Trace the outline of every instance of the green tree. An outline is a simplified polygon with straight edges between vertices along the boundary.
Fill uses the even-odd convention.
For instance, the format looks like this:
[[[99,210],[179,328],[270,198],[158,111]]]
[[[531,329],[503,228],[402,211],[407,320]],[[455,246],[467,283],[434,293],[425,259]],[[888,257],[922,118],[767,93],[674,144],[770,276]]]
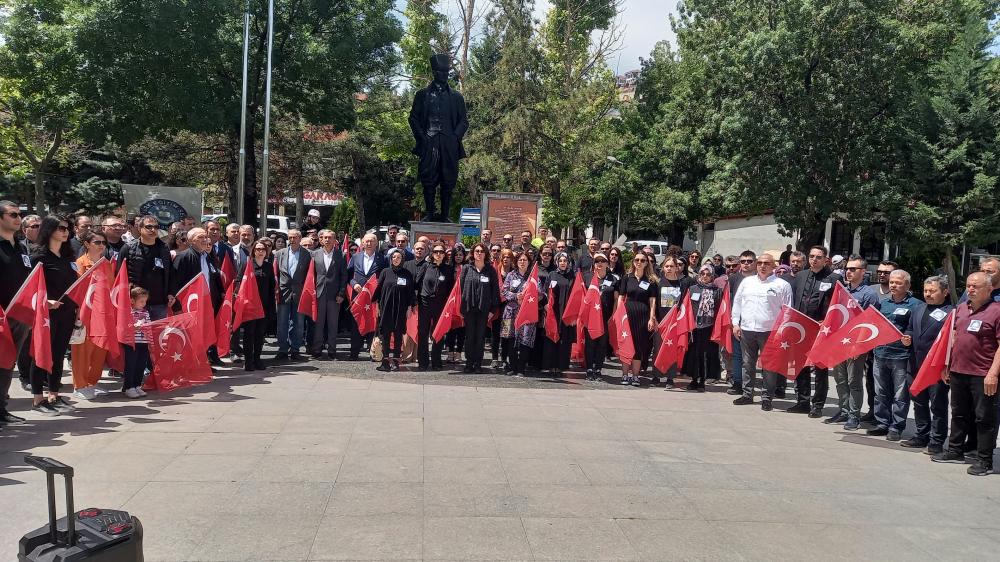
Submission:
[[[403,68],[409,79],[412,86],[421,87],[434,78],[430,65],[430,56],[440,53],[451,53],[451,41],[446,29],[447,17],[435,10],[436,0],[408,0],[404,13],[408,23],[404,34],[399,43],[403,58]]]
[[[69,188],[66,194],[66,203],[73,213],[85,213],[97,216],[111,213],[118,210],[124,203],[124,198],[121,183],[117,180],[98,179],[95,175]]]

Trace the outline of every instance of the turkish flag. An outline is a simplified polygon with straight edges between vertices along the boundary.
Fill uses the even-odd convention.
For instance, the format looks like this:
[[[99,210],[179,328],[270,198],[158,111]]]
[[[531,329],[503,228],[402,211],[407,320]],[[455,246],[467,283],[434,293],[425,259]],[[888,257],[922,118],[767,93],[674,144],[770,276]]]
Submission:
[[[826,349],[825,344],[832,334],[845,326],[854,318],[861,314],[861,308],[859,304],[846,290],[840,283],[835,283],[834,290],[825,318],[821,323],[818,334],[808,355],[806,365],[813,364],[824,369],[835,364],[822,364],[815,355],[821,350]]]
[[[585,329],[582,323],[576,323],[576,340],[571,346],[571,360],[583,366],[585,362],[585,341],[584,337]],[[615,339],[611,337],[611,341],[615,341]],[[616,342],[612,346],[617,346]]]
[[[350,243],[347,232],[345,231],[343,242],[341,248],[341,250],[345,258],[345,261],[349,261],[351,257],[350,250]]]
[[[450,330],[464,326],[464,320],[461,314],[461,300],[462,298],[460,277],[456,277],[452,290],[433,331],[432,337],[435,342],[440,342]]]
[[[611,320],[616,330],[612,336],[617,342],[616,352],[622,364],[632,361],[635,356],[635,347],[627,314],[624,306],[618,306]]]
[[[235,284],[231,283],[226,290],[225,296],[215,319],[216,347],[219,356],[229,355],[231,343],[231,337],[234,330],[233,317],[233,305],[235,288]]]
[[[544,324],[545,334],[548,339],[554,343],[558,343],[560,338],[560,332],[555,312],[554,297],[551,286],[548,290],[548,300],[546,306],[546,310]]]
[[[954,309],[943,323],[941,329],[919,369],[910,388],[910,392],[914,397],[927,388],[942,380],[941,376],[947,367],[951,348],[953,344],[953,332],[955,313]]]
[[[683,363],[684,357],[689,345],[689,335],[694,328],[694,310],[691,303],[690,292],[688,292],[685,299],[672,308],[656,327],[661,340],[661,345],[654,359],[654,366],[660,373],[666,373],[670,366],[677,364],[679,368]]]
[[[372,275],[365,284],[351,305],[351,312],[354,317],[361,335],[365,335],[372,332],[376,329],[377,321],[377,305],[372,301],[372,297],[377,285],[377,279],[375,275]]]
[[[418,313],[416,307],[410,307],[407,312],[405,331],[405,336],[414,342],[418,342]]]
[[[577,271],[576,277],[573,283],[569,297],[565,306],[562,319],[565,325],[572,325],[576,323],[580,315],[585,291],[581,272]]]
[[[869,307],[856,316],[843,327],[831,334],[827,339],[826,344],[820,347],[818,335],[808,357],[818,365],[836,365],[848,359],[860,356],[880,345],[892,343],[901,339],[903,334],[874,307]]]
[[[265,314],[259,290],[254,273],[254,261],[251,257],[247,262],[235,300],[235,319],[233,325],[234,329],[238,328],[243,323],[263,318]]]
[[[539,292],[539,283],[537,265],[532,270],[532,272],[527,281],[527,285],[523,290],[524,295],[515,318],[515,329],[519,329],[525,325],[537,323],[539,314],[538,304]]]
[[[587,289],[586,294],[582,302],[581,310],[578,319],[584,326],[591,339],[597,339],[604,335],[605,331],[605,323],[603,317],[603,310],[598,286],[594,285],[590,285]]]
[[[144,329],[149,339],[149,349],[152,366],[151,373],[144,382],[143,389],[166,392],[195,385],[209,383],[212,379],[212,372],[203,350],[198,348],[198,341],[201,331],[198,325],[202,320],[202,313],[187,312],[149,323]]]
[[[78,278],[66,291],[63,296],[68,298],[74,302],[82,310],[85,305],[86,298],[90,289],[91,279],[96,269],[103,264],[109,263],[107,259],[102,257],[85,273]]]
[[[195,347],[203,352],[216,343],[215,316],[208,284],[203,275],[197,275],[177,293],[176,298],[181,304],[181,313],[193,313],[198,320],[196,325],[197,329]]]
[[[503,286],[505,275],[501,273],[501,260],[495,260],[491,262],[494,269],[497,274],[498,286],[498,292],[500,296],[500,303],[503,304],[507,300],[503,294]],[[487,322],[489,325],[492,321],[492,317],[490,317]]]
[[[134,347],[135,336],[131,311],[130,285],[126,263],[122,261],[117,273],[114,284],[110,292],[111,301],[115,309],[117,342]]]
[[[38,291],[39,283],[44,287],[44,279],[41,264],[37,264],[32,270],[10,302],[6,309],[6,316],[28,326],[33,325],[35,316],[35,309],[36,295]]]
[[[730,300],[730,288],[727,282],[724,289],[714,322],[710,339],[726,349],[727,353],[732,353],[733,349],[733,335]]]
[[[783,304],[780,314],[760,355],[761,366],[765,369],[780,374],[793,381],[807,364],[807,357],[820,329],[820,324],[797,310]]]
[[[298,305],[297,312],[310,316],[314,322],[318,320],[318,303],[316,287],[315,268],[315,262],[311,260],[309,266]]]
[[[233,261],[232,252],[227,251],[222,253],[220,267],[219,271],[222,282],[224,288],[228,288],[236,279],[236,274],[235,265]]]
[[[6,316],[0,308],[0,368],[8,369],[12,369],[16,362],[18,354],[18,350],[15,346],[9,325]]]
[[[111,286],[114,275],[114,269],[112,263],[103,259],[88,270],[89,282],[83,301],[80,305],[80,318],[87,331],[87,337],[97,346],[108,351],[114,359],[119,357],[121,353],[117,329],[117,313],[111,298]]]

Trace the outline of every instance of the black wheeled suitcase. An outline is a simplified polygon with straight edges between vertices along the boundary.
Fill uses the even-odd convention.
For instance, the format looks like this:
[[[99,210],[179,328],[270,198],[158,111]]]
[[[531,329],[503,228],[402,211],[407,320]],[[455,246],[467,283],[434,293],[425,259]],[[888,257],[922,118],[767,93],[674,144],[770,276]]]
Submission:
[[[142,528],[139,520],[122,511],[87,508],[78,512],[74,511],[72,479],[74,472],[72,467],[49,458],[30,456],[25,456],[25,462],[46,472],[47,484],[49,525],[25,534],[19,542],[18,562],[73,562],[78,561],[101,562],[143,562]],[[63,475],[65,482],[67,517],[56,519],[55,478],[56,474]]]

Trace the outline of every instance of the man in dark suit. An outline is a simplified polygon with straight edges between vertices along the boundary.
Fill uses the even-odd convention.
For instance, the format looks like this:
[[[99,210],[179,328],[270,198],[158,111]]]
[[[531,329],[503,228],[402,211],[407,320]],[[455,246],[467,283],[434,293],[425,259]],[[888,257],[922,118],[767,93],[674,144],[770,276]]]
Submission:
[[[910,315],[908,329],[904,332],[903,343],[913,346],[913,354],[908,385],[912,385],[913,380],[927,356],[949,313],[954,309],[953,305],[947,303],[949,294],[949,283],[946,275],[928,277],[924,283],[923,291],[925,303],[919,303]],[[949,387],[941,380],[912,398],[916,431],[912,437],[899,443],[904,447],[913,448],[926,448],[927,454],[942,453],[944,443],[948,436],[948,419]]]
[[[217,315],[224,298],[224,290],[218,261],[211,250],[212,246],[209,236],[203,228],[194,228],[188,231],[189,248],[176,255],[172,265],[173,273],[171,279],[173,295],[198,275],[204,275],[207,281],[214,311]],[[216,365],[222,364],[214,345],[208,349],[208,356],[211,364]]]
[[[367,234],[362,238],[362,249],[352,256],[348,267],[350,283],[353,289],[355,299],[359,295],[363,287],[370,277],[377,276],[379,272],[387,266],[387,262],[383,254],[378,252],[378,242],[375,234]],[[363,342],[366,346],[370,346],[373,333],[362,338],[356,324],[352,322],[350,360],[357,360]]]
[[[448,82],[450,67],[450,55],[438,54],[431,57],[431,65],[434,76],[433,82],[415,94],[408,122],[415,140],[415,146],[412,152],[419,157],[418,178],[423,187],[426,214],[422,221],[450,222],[448,218],[452,193],[457,181],[459,160],[466,157],[462,140],[469,127],[465,102],[462,94],[451,89]],[[435,198],[438,185],[441,185],[441,213],[436,213]]]
[[[316,289],[318,305],[318,314],[313,335],[311,354],[313,358],[321,358],[325,339],[327,349],[327,357],[331,360],[336,360],[336,346],[340,308],[344,299],[347,283],[347,266],[334,234],[331,230],[323,229],[320,234],[321,247],[313,252],[311,257],[315,265]]]
[[[298,312],[299,303],[311,260],[311,253],[300,246],[302,236],[299,230],[293,229],[288,231],[288,246],[277,251],[274,258],[278,274],[277,336],[278,350],[275,360],[289,359],[289,352],[292,360],[301,360],[300,350],[303,344],[304,315]]]
[[[232,251],[232,248],[223,237],[223,232],[219,223],[213,220],[203,221],[202,226],[208,233],[211,244],[212,253],[218,258],[220,265],[225,254],[229,254],[235,266],[236,261]]]

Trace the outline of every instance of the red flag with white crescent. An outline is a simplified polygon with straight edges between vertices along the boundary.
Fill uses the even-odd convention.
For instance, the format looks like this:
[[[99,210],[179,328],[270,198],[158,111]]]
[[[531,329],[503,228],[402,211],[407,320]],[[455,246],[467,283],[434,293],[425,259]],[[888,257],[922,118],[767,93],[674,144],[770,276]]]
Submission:
[[[318,303],[316,287],[315,268],[315,262],[311,259],[304,283],[302,293],[298,302],[297,312],[310,316],[314,322],[318,320]]]
[[[910,392],[914,397],[927,388],[942,380],[942,375],[948,364],[949,353],[953,343],[953,330],[956,311],[952,310],[942,325],[939,332],[918,371],[910,388]]]
[[[351,312],[354,317],[361,335],[365,335],[374,331],[377,326],[377,306],[372,300],[372,296],[377,286],[377,279],[375,275],[372,275],[365,284],[360,292],[356,297],[351,305]]]
[[[53,360],[51,348],[50,324],[47,289],[41,264],[37,264],[29,275],[8,306],[6,316],[32,327],[31,341],[29,351],[38,367],[48,372],[52,372]]]
[[[616,352],[621,362],[624,364],[633,360],[635,356],[635,349],[632,331],[628,318],[625,306],[619,306],[615,311],[612,319],[615,331],[612,335],[617,342]]]
[[[538,269],[536,265],[533,269],[531,274],[526,282],[527,286],[523,290],[524,295],[515,318],[515,329],[520,329],[523,325],[535,324],[538,322],[539,310],[538,306],[539,288]]]
[[[16,362],[18,354],[18,350],[14,343],[9,324],[6,316],[0,308],[0,368],[8,369],[12,369]]]
[[[435,342],[440,342],[450,330],[464,326],[464,319],[461,313],[461,301],[462,297],[460,276],[457,276],[445,305],[433,331],[432,337]]]
[[[144,380],[143,388],[147,390],[156,390],[165,392],[210,382],[213,375],[204,351],[198,348],[200,329],[198,325],[202,320],[200,313],[187,312],[149,323],[144,329],[149,341],[149,349],[152,366],[151,374]]]
[[[195,277],[177,293],[176,298],[180,302],[182,313],[193,313],[198,318],[195,347],[203,352],[216,343],[215,316],[208,284],[204,276],[199,274]]]
[[[544,325],[546,338],[555,343],[558,343],[560,338],[560,332],[556,317],[554,301],[554,295],[551,286],[548,290],[548,300],[546,304],[546,308]]]
[[[581,304],[581,308],[578,319],[583,325],[591,339],[597,339],[604,335],[605,331],[605,326],[599,286],[591,284],[587,289],[584,298]]]
[[[820,326],[818,322],[795,309],[782,304],[782,309],[766,343],[760,355],[761,366],[767,370],[780,374],[790,380],[794,380],[807,364],[807,356],[819,332]]]
[[[234,307],[235,317],[233,325],[235,329],[240,327],[243,323],[264,318],[265,314],[257,282],[254,273],[254,260],[251,256],[247,262],[236,297]]]
[[[811,349],[807,357],[807,364],[813,364],[822,368],[831,367],[835,364],[822,364],[817,358],[820,350],[827,349],[826,344],[832,333],[841,329],[862,312],[860,305],[848,292],[841,283],[836,283],[831,297],[831,301],[824,318],[820,325],[818,333]]]
[[[731,303],[730,287],[727,282],[724,289],[714,322],[710,339],[724,348],[728,353],[732,353],[733,349],[733,331],[731,313]]]
[[[119,343],[134,347],[135,336],[132,317],[130,286],[126,261],[124,259],[119,266],[116,278],[110,292],[111,301],[115,308],[116,328],[117,337]]]
[[[106,263],[109,263],[107,259],[102,257],[89,268],[84,274],[79,276],[75,282],[65,291],[63,297],[68,298],[81,308],[81,313],[85,306],[85,302],[90,286],[92,277],[96,269]]]
[[[225,251],[220,258],[221,262],[219,270],[220,276],[222,280],[222,285],[224,289],[228,288],[236,280],[236,272],[231,251]]]
[[[231,283],[227,288],[224,298],[215,319],[216,333],[216,343],[217,351],[219,356],[224,356],[229,354],[231,345],[231,337],[234,330],[233,318],[234,316],[234,308],[233,304],[235,288],[235,284]]]
[[[856,316],[840,329],[831,333],[822,347],[818,344],[819,336],[810,353],[808,358],[817,365],[836,365],[848,359],[860,356],[880,345],[885,345],[900,340],[903,334],[874,307],[869,307]]]
[[[572,286],[570,294],[565,305],[562,318],[565,325],[572,325],[576,323],[581,313],[582,303],[586,289],[584,286],[581,272],[578,270]]]

